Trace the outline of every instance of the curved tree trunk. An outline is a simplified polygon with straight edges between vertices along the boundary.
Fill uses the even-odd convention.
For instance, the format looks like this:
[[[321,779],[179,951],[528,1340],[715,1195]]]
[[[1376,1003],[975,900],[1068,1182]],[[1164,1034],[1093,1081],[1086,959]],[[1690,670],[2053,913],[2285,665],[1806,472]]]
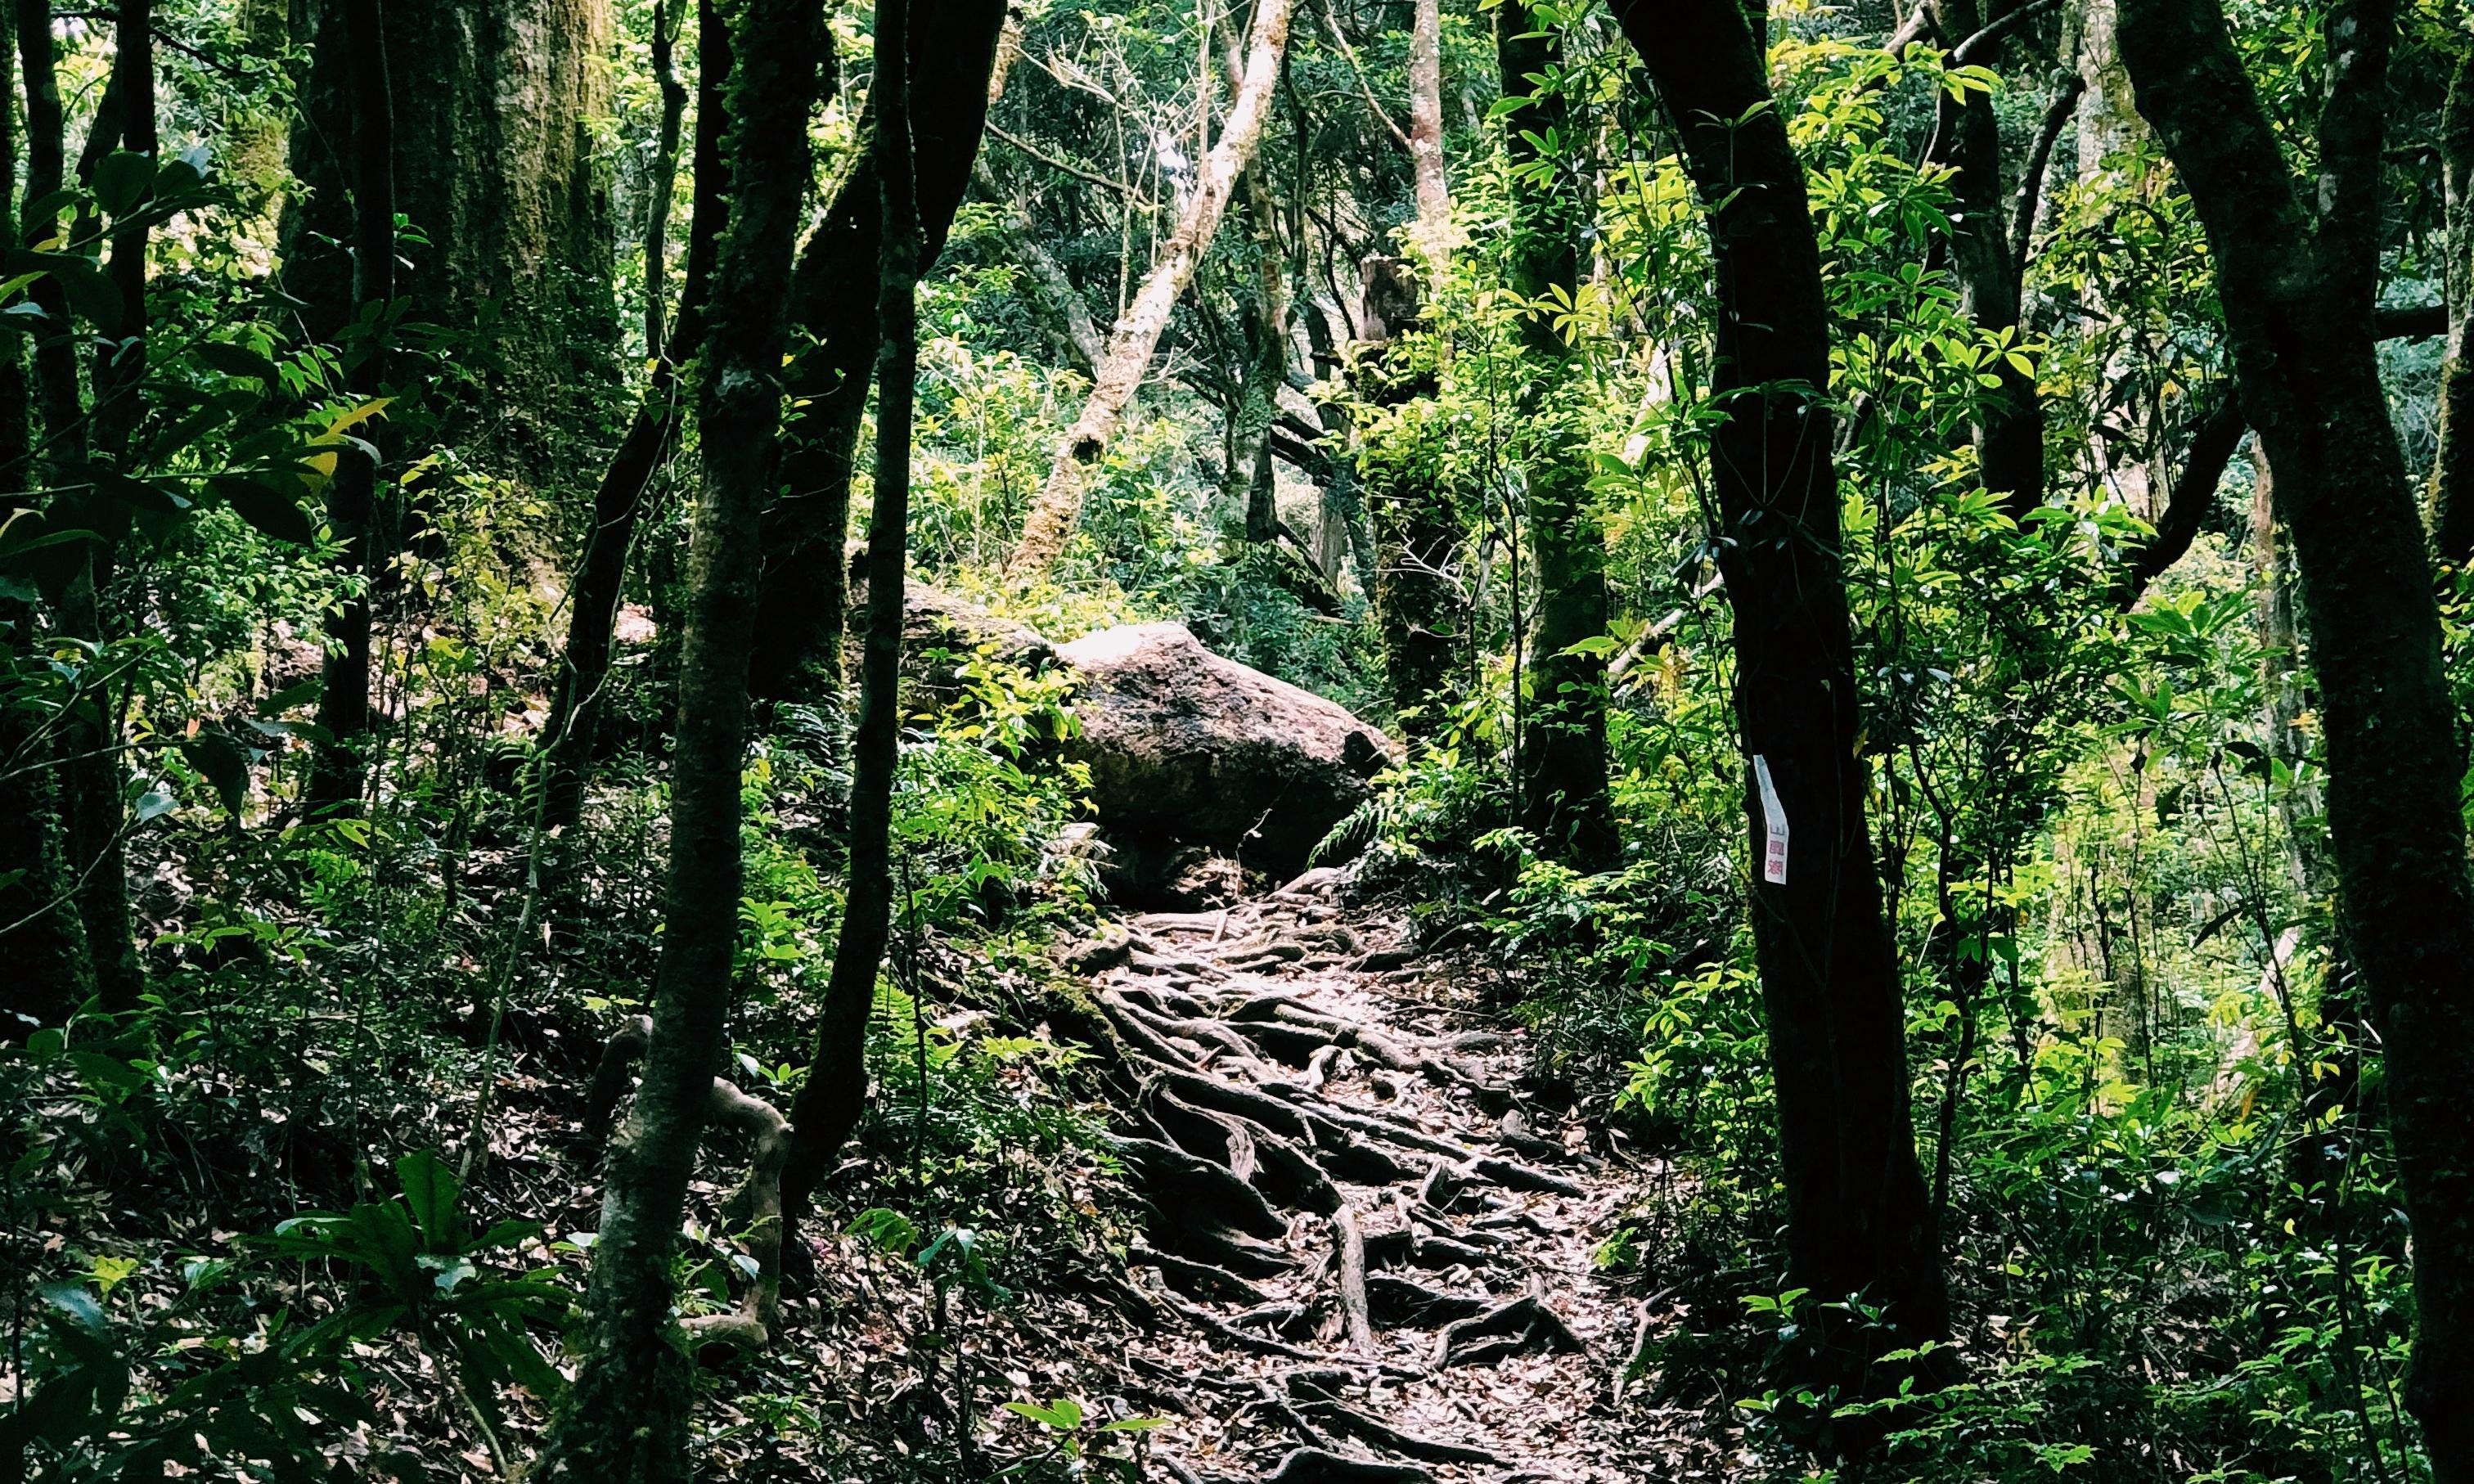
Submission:
[[[2274,472],[2275,499],[2299,569],[2324,730],[2329,829],[2349,940],[2385,1046],[2388,1106],[2412,1238],[2417,1325],[2406,1403],[2423,1425],[2437,1479],[2474,1480],[2474,1124],[2462,1110],[2462,1059],[2474,1042],[2474,997],[2466,993],[2465,966],[2474,961],[2474,879],[2469,879],[2460,789],[2465,764],[2445,669],[2426,547],[2380,379],[2376,347],[2387,65],[2397,24],[2392,0],[2358,0],[2330,8],[2317,163],[2308,196],[2297,183],[2214,0],[2123,0],[2120,37],[2140,103],[2191,193],[2216,258],[2219,292],[2245,406]]]
[[[881,191],[877,438],[873,506],[868,549],[868,608],[859,720],[855,736],[847,892],[814,1058],[793,1109],[794,1136],[784,1183],[784,1231],[793,1237],[815,1185],[859,1122],[867,1095],[866,1033],[890,927],[893,888],[890,844],[891,804],[898,755],[900,662],[906,596],[907,536],[916,365],[915,290],[924,257],[911,163],[911,58],[905,0],[885,0],[880,6],[872,146]]]
[[[1096,375],[1093,391],[1060,447],[1008,565],[1016,578],[1035,578],[1060,555],[1079,519],[1091,472],[1117,432],[1177,302],[1210,245],[1241,175],[1260,141],[1285,52],[1295,0],[1258,0],[1248,46],[1246,67],[1220,137],[1207,156],[1177,224],[1110,337],[1108,353]]]
[[[1528,361],[1519,394],[1520,430],[1516,437],[1526,490],[1526,526],[1537,572],[1536,622],[1524,685],[1526,720],[1518,734],[1518,817],[1546,856],[1590,872],[1614,865],[1620,850],[1608,786],[1605,654],[1577,647],[1607,633],[1606,544],[1592,495],[1587,428],[1575,426],[1569,410],[1584,404],[1562,385],[1571,353],[1544,303],[1559,297],[1569,304],[1580,283],[1575,191],[1525,172],[1542,162],[1530,136],[1569,131],[1556,75],[1563,67],[1561,40],[1523,0],[1507,0],[1495,14],[1497,53],[1506,99],[1520,105],[1507,119],[1507,147],[1514,168],[1510,287],[1534,307],[1519,317]]]
[[[746,742],[748,656],[756,622],[761,509],[771,485],[782,401],[780,372],[788,331],[781,294],[812,170],[808,126],[830,53],[821,12],[811,0],[749,0],[739,22],[732,92],[732,178],[740,183],[713,280],[710,345],[700,401],[703,480],[692,541],[690,614],[683,651],[663,942],[643,1083],[609,1160],[602,1225],[586,1299],[576,1387],[546,1448],[542,1476],[604,1484],[684,1484],[692,1474],[687,1440],[691,1379],[675,1326],[672,1263],[689,1183],[725,1043],[740,887],[741,772]]]
[[[1840,547],[1838,490],[1831,461],[1828,314],[1802,172],[1766,88],[1762,48],[1734,0],[1616,0],[1616,15],[1650,73],[1710,216],[1719,308],[1711,401],[1726,412],[1711,456],[1711,478],[1723,524],[1720,561],[1734,620],[1736,711],[1748,766],[1745,798],[1755,857],[1769,843],[1769,862],[1750,893],[1777,1097],[1786,1199],[1789,1278],[1824,1302],[1858,1296],[1884,1308],[1889,1332],[1909,1345],[1944,1333],[1945,1302],[1928,1196],[1915,1154],[1901,989],[1866,821],[1867,769],[1856,741],[1859,710]],[[1885,1339],[1824,1323],[1836,1341],[1822,1373],[1870,1390],[1860,1365]]]

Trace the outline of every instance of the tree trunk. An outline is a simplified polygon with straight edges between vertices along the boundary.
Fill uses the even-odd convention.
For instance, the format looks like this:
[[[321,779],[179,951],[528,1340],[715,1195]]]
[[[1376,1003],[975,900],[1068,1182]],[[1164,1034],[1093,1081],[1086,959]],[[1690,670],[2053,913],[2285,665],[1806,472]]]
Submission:
[[[681,132],[689,93],[678,73],[674,54],[678,31],[680,0],[656,0],[650,61],[663,104],[647,202],[643,238],[645,293],[644,313],[644,344],[647,356],[666,355],[668,220],[672,205]]]
[[[1444,149],[1441,80],[1440,0],[1416,0],[1408,65],[1410,137],[1414,164],[1417,215],[1414,232],[1420,251],[1439,261],[1449,249],[1451,207]]]
[[[105,1009],[120,1014],[136,1010],[146,986],[127,885],[122,699],[108,689],[83,694],[62,736],[64,755],[60,783],[67,858],[99,996]],[[75,351],[63,336],[48,368],[39,350],[36,362],[61,423],[46,428],[61,484],[80,480],[69,469],[90,452],[119,463],[134,428],[145,355],[147,231],[137,227],[115,232],[106,269],[122,300],[120,323],[97,327],[118,350],[92,372],[96,399],[90,411],[81,405]],[[110,78],[81,155],[80,179],[90,184],[94,170],[115,146],[133,146],[152,157],[156,142],[151,4],[137,0],[123,11]],[[58,613],[63,630],[95,644],[108,642],[119,626],[110,609],[120,533],[127,530],[127,513],[99,503],[89,509],[104,541],[87,546],[84,568],[70,582]],[[41,23],[43,85],[53,86],[48,15]],[[55,144],[41,152],[55,171],[61,155]]]
[[[1113,332],[1091,395],[1060,447],[1008,566],[1018,579],[1035,578],[1051,568],[1072,535],[1092,471],[1117,432],[1177,302],[1210,245],[1242,172],[1252,157],[1268,118],[1288,38],[1295,0],[1258,0],[1244,70],[1220,137],[1207,156],[1177,224]]]
[[[2474,1481],[2474,1125],[2462,1108],[2462,1058],[2474,1042],[2474,998],[2465,993],[2465,964],[2474,961],[2474,899],[2459,790],[2465,766],[2444,667],[2427,550],[2380,379],[2376,349],[2386,73],[2397,21],[2391,0],[2356,0],[2329,11],[2317,162],[2308,197],[2300,190],[2214,0],[2124,0],[2120,37],[2141,107],[2191,193],[2215,255],[2219,298],[2245,406],[2274,472],[2276,503],[2296,557],[2323,721],[2328,821],[2347,933],[2387,1056],[2386,1098],[2411,1231],[2417,1324],[2405,1403],[2421,1423],[2438,1481]]]
[[[858,439],[880,341],[877,296],[882,218],[875,151],[862,151],[837,188],[831,207],[799,255],[790,293],[795,320],[811,340],[790,370],[790,392],[801,409],[789,429],[780,476],[781,498],[766,513],[764,543],[766,559],[753,685],[758,696],[782,699],[811,683],[840,694],[850,497]],[[911,147],[923,266],[934,263],[973,176],[1005,8],[1000,0],[922,0],[914,13],[914,34],[939,39],[916,58],[911,88],[924,105],[914,111]],[[862,116],[861,138],[873,124]]]
[[[569,627],[551,710],[543,732],[545,828],[570,828],[580,820],[585,786],[592,772],[602,697],[610,668],[613,627],[623,595],[626,566],[653,479],[675,444],[685,404],[679,371],[701,351],[706,302],[716,247],[727,213],[727,166],[721,141],[728,117],[726,86],[731,58],[728,29],[713,0],[698,0],[698,113],[693,149],[694,193],[680,305],[624,439],[609,463],[594,496],[592,522],[569,601]]]
[[[1455,572],[1463,529],[1462,516],[1443,461],[1445,431],[1430,395],[1404,401],[1369,426],[1357,457],[1360,482],[1370,526],[1374,575],[1370,593],[1390,693],[1404,732],[1414,745],[1430,743],[1443,736],[1457,693],[1463,635],[1462,603]]]
[[[1565,383],[1571,352],[1554,323],[1553,300],[1570,304],[1579,284],[1577,194],[1571,182],[1540,179],[1532,171],[1546,163],[1530,135],[1568,134],[1560,36],[1522,0],[1507,0],[1495,14],[1496,45],[1505,99],[1519,106],[1507,116],[1506,145],[1513,168],[1509,286],[1529,306],[1518,318],[1527,359],[1519,391],[1520,432],[1516,437],[1526,487],[1526,526],[1537,572],[1536,623],[1523,687],[1527,694],[1525,723],[1518,732],[1518,817],[1545,855],[1588,872],[1614,865],[1620,852],[1606,772],[1606,655],[1575,647],[1606,635],[1608,620],[1605,539],[1590,492],[1588,431],[1570,414],[1584,403]]]
[[[2015,348],[2021,314],[2020,266],[2004,224],[2001,137],[1991,94],[1977,90],[1954,99],[1944,89],[1937,101],[1935,161],[1954,167],[1953,185],[1957,210],[1951,242],[1952,259],[1961,291],[1961,307],[1981,332],[2009,333]],[[1973,427],[1982,483],[2015,521],[2042,503],[2044,489],[2044,412],[2034,377],[2018,370],[2003,356],[1991,367],[2001,385],[1981,392]],[[1933,0],[1933,14],[1955,62],[1968,65],[1980,60],[1966,53],[1966,43],[1982,30],[1984,14],[1975,0]]]
[[[2448,342],[2438,393],[2438,445],[2429,480],[2428,501],[2434,551],[2443,565],[2462,568],[2474,558],[2474,45],[2461,54],[2448,93],[2439,140],[2444,182]]]
[[[381,16],[393,105],[397,207],[427,243],[404,245],[411,263],[400,286],[407,316],[459,333],[449,355],[456,374],[437,391],[438,438],[531,476],[572,461],[572,429],[597,425],[615,376],[614,239],[605,164],[594,155],[594,127],[610,110],[611,0],[388,0]],[[312,64],[292,143],[293,170],[311,188],[286,207],[283,286],[302,302],[304,328],[321,340],[335,337],[352,306],[351,219],[338,185],[354,175],[348,157],[351,60],[336,42],[347,23],[348,0],[307,0]]]
[[[1229,489],[1243,494],[1246,541],[1255,545],[1275,543],[1281,534],[1274,472],[1269,438],[1277,411],[1277,392],[1288,377],[1289,317],[1277,226],[1276,205],[1257,164],[1250,160],[1244,176],[1253,231],[1254,280],[1243,322],[1247,357],[1230,444]]]
[[[692,1474],[687,1441],[691,1380],[673,1315],[672,1257],[726,1033],[740,889],[741,774],[746,743],[748,658],[756,621],[761,508],[772,485],[788,325],[781,294],[813,167],[808,131],[830,44],[820,9],[808,0],[749,0],[739,20],[732,90],[731,176],[739,184],[712,282],[711,333],[699,405],[704,477],[696,513],[671,792],[669,871],[650,1042],[640,1090],[609,1160],[602,1225],[585,1306],[577,1384],[545,1448],[545,1478],[684,1484]]]
[[[369,730],[372,634],[371,592],[387,558],[376,546],[377,466],[373,455],[351,447],[340,450],[327,501],[328,524],[342,547],[342,568],[348,579],[359,578],[360,588],[343,597],[328,618],[318,722],[327,735],[316,743],[306,802],[313,815],[356,812],[368,786],[362,744]],[[344,0],[344,39],[350,53],[353,322],[367,326],[395,294],[395,216],[393,108],[380,0]],[[375,333],[345,353],[359,357],[350,373],[350,388],[363,402],[377,396],[386,378],[383,334]],[[362,437],[375,438],[375,429],[363,427]]]
[[[1867,768],[1861,750],[1829,409],[1829,319],[1802,173],[1766,87],[1762,47],[1734,0],[1618,0],[1615,12],[1655,84],[1709,214],[1719,304],[1711,403],[1725,411],[1710,462],[1722,527],[1721,566],[1734,620],[1736,712],[1748,764],[1745,799],[1755,856],[1770,855],[1750,894],[1777,1096],[1787,1211],[1788,1279],[1826,1303],[1856,1296],[1884,1308],[1887,1330],[1904,1344],[1939,1337],[1947,1321],[1928,1200],[1915,1154],[1901,989],[1866,821]],[[1885,1384],[1859,1366],[1885,1339],[1827,1321],[1818,1327],[1834,1340],[1821,1373],[1864,1391]]]
[[[915,289],[924,256],[910,155],[910,53],[907,0],[880,0],[872,146],[881,191],[877,438],[868,556],[868,606],[859,718],[855,736],[846,897],[814,1058],[793,1109],[794,1135],[784,1182],[784,1232],[793,1240],[814,1187],[860,1120],[867,1093],[866,1034],[892,913],[891,805],[898,757],[900,664],[906,602],[907,530],[916,372]]]

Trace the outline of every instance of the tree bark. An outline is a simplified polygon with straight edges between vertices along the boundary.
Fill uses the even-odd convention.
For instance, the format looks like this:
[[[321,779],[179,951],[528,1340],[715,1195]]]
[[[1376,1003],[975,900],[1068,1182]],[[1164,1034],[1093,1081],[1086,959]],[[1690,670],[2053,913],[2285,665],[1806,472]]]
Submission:
[[[1723,525],[1720,563],[1734,618],[1735,708],[1747,761],[1746,810],[1757,859],[1766,839],[1783,856],[1751,886],[1752,911],[1777,1094],[1786,1203],[1788,1278],[1827,1303],[1856,1296],[1884,1307],[1887,1332],[1909,1344],[1944,1333],[1945,1302],[1928,1201],[1915,1153],[1901,989],[1866,821],[1866,788],[1833,469],[1827,306],[1803,176],[1766,85],[1762,47],[1734,0],[1616,0],[1615,14],[1648,69],[1708,211],[1717,280],[1716,363],[1710,401],[1725,412],[1711,455],[1711,478]],[[1885,1383],[1862,1368],[1884,1338],[1826,1322],[1822,1375],[1868,1391]]]
[[[2443,565],[2462,568],[2474,558],[2474,46],[2467,46],[2458,61],[2443,111],[2440,143],[2446,216],[2448,344],[2438,393],[2438,445],[2429,479],[2428,501],[2434,551]]]
[[[692,1474],[688,1447],[690,1374],[675,1324],[671,1262],[716,1069],[724,1051],[740,889],[741,774],[746,743],[748,658],[756,621],[761,510],[772,484],[788,325],[781,294],[813,167],[808,129],[831,42],[813,0],[749,0],[739,20],[732,90],[731,176],[739,184],[712,284],[711,333],[699,406],[704,476],[696,513],[671,792],[669,869],[651,1042],[639,1093],[610,1156],[601,1230],[586,1301],[577,1385],[545,1449],[545,1478],[684,1484]]]
[[[1520,430],[1516,439],[1525,481],[1527,532],[1537,572],[1536,625],[1523,686],[1528,697],[1518,740],[1518,817],[1546,856],[1589,872],[1614,865],[1620,849],[1608,785],[1605,654],[1575,647],[1606,635],[1608,620],[1605,539],[1590,492],[1587,429],[1576,425],[1570,410],[1582,404],[1565,384],[1571,351],[1554,323],[1553,300],[1570,304],[1579,287],[1579,228],[1570,182],[1541,179],[1533,172],[1550,164],[1529,136],[1570,133],[1559,78],[1563,63],[1560,36],[1522,0],[1507,0],[1495,13],[1496,45],[1505,100],[1519,104],[1508,117],[1506,146],[1513,168],[1509,286],[1529,306],[1518,317],[1527,361],[1519,391]]]
[[[1442,99],[1440,0],[1415,0],[1408,67],[1409,111],[1417,208],[1415,232],[1419,250],[1438,261],[1449,251],[1451,205],[1445,160]]]
[[[891,805],[898,757],[900,663],[906,601],[907,530],[916,372],[915,290],[924,255],[912,181],[908,0],[880,0],[872,144],[881,194],[876,463],[868,555],[868,608],[859,720],[855,735],[846,896],[815,1055],[793,1109],[794,1135],[784,1181],[784,1233],[793,1239],[814,1187],[860,1120],[867,1091],[866,1036],[892,912]]]
[[[602,696],[610,669],[613,628],[623,595],[626,566],[653,479],[676,442],[685,402],[679,371],[700,353],[713,258],[727,210],[728,168],[721,142],[728,117],[726,87],[731,59],[728,27],[712,0],[698,0],[698,115],[693,148],[694,194],[680,304],[628,430],[595,491],[592,521],[569,602],[569,627],[551,710],[544,730],[544,827],[567,829],[578,823],[595,749]]]
[[[1258,0],[1243,74],[1220,136],[1206,158],[1181,217],[1115,329],[1090,396],[1060,447],[1008,566],[1018,579],[1037,578],[1053,565],[1073,533],[1092,471],[1117,432],[1176,304],[1212,241],[1239,178],[1260,141],[1285,52],[1295,0]]]
[[[880,341],[877,295],[882,220],[875,151],[862,151],[835,191],[833,203],[800,253],[790,290],[795,320],[811,340],[790,370],[790,392],[801,409],[788,431],[779,482],[783,496],[765,514],[764,596],[753,675],[756,694],[772,700],[787,697],[810,682],[839,695],[847,586],[846,551],[857,443]],[[923,266],[935,262],[973,176],[1005,8],[1000,0],[922,0],[912,13],[914,35],[939,38],[915,59],[910,89],[923,102],[913,114],[911,148]],[[874,126],[863,116],[861,137]]]
[[[355,447],[340,449],[327,500],[328,524],[342,546],[342,572],[361,584],[327,616],[318,722],[327,735],[316,742],[306,802],[313,815],[351,813],[359,809],[367,784],[362,743],[369,730],[372,633],[371,593],[385,560],[376,542],[377,467],[376,457]],[[352,393],[365,401],[378,395],[386,376],[385,335],[376,320],[395,294],[395,217],[393,105],[379,0],[344,0],[344,41],[350,53],[353,321],[369,337],[345,353],[359,355],[349,376]],[[377,435],[366,426],[358,431],[367,440]]]
[[[2217,0],[2124,0],[2119,37],[2142,110],[2162,140],[2196,207],[2216,259],[2219,293],[2245,407],[2274,472],[2275,501],[2298,565],[2324,731],[2329,829],[2349,940],[2386,1052],[2387,1101],[2411,1233],[2417,1323],[2405,1403],[2422,1424],[2438,1480],[2474,1480],[2474,1126],[2462,1109],[2462,1059],[2474,1041],[2474,999],[2465,992],[2465,965],[2474,960],[2474,896],[2459,793],[2465,764],[2443,664],[2426,546],[2380,379],[2376,350],[2386,72],[2397,22],[2392,0],[2356,0],[2330,8],[2316,173],[2305,196],[2235,49]]]
[[[644,311],[644,343],[647,355],[666,355],[668,220],[673,198],[681,134],[688,92],[676,67],[674,53],[682,0],[656,0],[650,59],[662,104],[654,162],[648,193],[643,236],[645,295]]]
[[[1462,606],[1455,572],[1464,521],[1442,460],[1444,432],[1430,394],[1390,407],[1367,428],[1356,460],[1372,543],[1373,575],[1370,591],[1389,691],[1404,733],[1414,745],[1429,744],[1443,735],[1458,684],[1463,634]]]

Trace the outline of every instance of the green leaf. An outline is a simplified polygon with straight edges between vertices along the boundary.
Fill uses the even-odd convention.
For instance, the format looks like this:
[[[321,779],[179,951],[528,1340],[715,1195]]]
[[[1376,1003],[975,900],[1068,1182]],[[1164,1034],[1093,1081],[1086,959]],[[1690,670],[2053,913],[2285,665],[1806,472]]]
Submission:
[[[463,1234],[461,1217],[456,1204],[459,1192],[457,1180],[433,1152],[422,1149],[396,1161],[396,1169],[406,1202],[428,1251],[438,1253],[457,1251]]]
[[[249,786],[250,752],[229,734],[219,729],[204,729],[183,741],[180,743],[182,754],[214,790],[227,812],[236,817],[243,812]]]
[[[122,149],[108,156],[97,165],[93,180],[93,188],[98,203],[107,214],[115,218],[128,214],[151,196],[156,185],[157,169],[151,158]]]
[[[207,367],[224,375],[258,380],[271,389],[280,385],[280,372],[275,362],[246,346],[225,341],[203,341],[191,346],[191,353]]]
[[[315,543],[318,527],[297,498],[281,491],[273,477],[226,475],[210,480],[209,488],[224,499],[242,520],[264,534],[281,541],[305,546]]]

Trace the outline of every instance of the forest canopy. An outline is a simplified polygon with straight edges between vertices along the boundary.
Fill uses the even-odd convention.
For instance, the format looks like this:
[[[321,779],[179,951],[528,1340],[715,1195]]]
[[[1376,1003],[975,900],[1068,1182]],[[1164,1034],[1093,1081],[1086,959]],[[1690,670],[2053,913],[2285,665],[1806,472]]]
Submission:
[[[1603,1484],[1646,1479],[2474,1484],[2474,908],[2465,745],[2474,694],[2474,24],[2463,0],[8,0],[0,32],[0,1479],[1174,1481],[1177,1484]]]

